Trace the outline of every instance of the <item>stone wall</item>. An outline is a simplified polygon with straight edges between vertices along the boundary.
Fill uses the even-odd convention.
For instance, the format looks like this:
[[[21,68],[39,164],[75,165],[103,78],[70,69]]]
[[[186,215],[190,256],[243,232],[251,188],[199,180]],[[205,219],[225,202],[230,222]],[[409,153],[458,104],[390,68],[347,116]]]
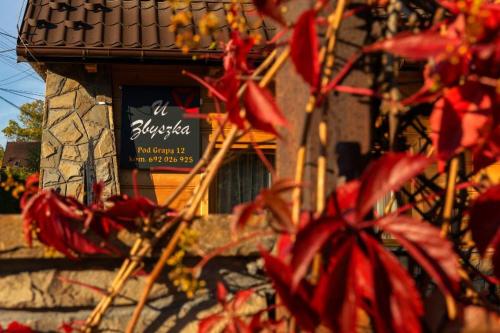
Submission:
[[[93,290],[88,287],[93,286],[105,290],[109,287],[123,259],[108,257],[89,257],[76,261],[67,259],[58,254],[50,253],[39,243],[35,242],[33,248],[28,248],[22,237],[22,221],[20,215],[0,215],[0,224],[5,232],[0,234],[0,324],[4,327],[10,322],[15,320],[28,325],[40,332],[57,332],[60,325],[64,322],[78,322],[85,320],[102,296],[100,290]],[[146,306],[137,327],[136,332],[197,332],[197,324],[199,319],[212,312],[221,310],[216,301],[216,283],[221,281],[233,292],[243,289],[254,288],[257,292],[241,311],[248,313],[254,313],[267,306],[267,298],[270,294],[270,285],[260,273],[261,263],[257,260],[257,241],[225,252],[222,257],[214,259],[205,267],[200,278],[206,282],[206,287],[190,298],[176,288],[167,276],[171,268],[167,267],[153,288]],[[99,327],[98,332],[124,332],[145,284],[147,275],[154,263],[155,258],[147,258],[144,270],[145,274],[138,274],[130,279]],[[188,251],[183,263],[192,268],[200,259],[195,255],[199,251],[209,252],[216,248],[231,241],[229,217],[212,215],[195,221],[192,228],[199,237],[198,241],[199,247]],[[263,239],[264,248],[271,249],[272,239]]]
[[[41,170],[42,188],[54,188],[62,194],[74,196],[83,200],[85,172],[84,164],[89,158],[89,146],[93,145],[94,173],[96,180],[104,182],[105,186],[104,194],[108,196],[119,192],[117,159],[117,153],[112,112],[112,83],[109,68],[100,65],[97,73],[87,73],[82,64],[62,64],[52,65],[48,64],[47,68],[46,85],[46,104],[43,125],[41,156]]]

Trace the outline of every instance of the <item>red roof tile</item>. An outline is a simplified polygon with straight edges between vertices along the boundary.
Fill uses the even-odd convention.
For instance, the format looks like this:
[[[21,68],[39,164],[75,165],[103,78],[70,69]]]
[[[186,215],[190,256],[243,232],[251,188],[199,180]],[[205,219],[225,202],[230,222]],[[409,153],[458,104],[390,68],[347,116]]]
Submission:
[[[199,35],[199,21],[208,13],[213,13],[217,20],[216,32],[209,36],[202,36],[198,46],[191,50],[189,57],[194,53],[220,52],[220,41],[227,41],[229,37],[229,25],[226,18],[228,1],[218,0],[193,0],[175,8],[169,0],[29,0],[24,17],[17,49],[19,57],[23,59],[43,59],[75,58],[84,59],[117,57],[134,58],[147,58],[186,57],[176,45],[176,35],[186,31]],[[264,41],[269,40],[274,34],[275,28],[262,20],[251,2],[243,2],[241,14],[246,20],[248,24],[247,34],[260,34]],[[173,33],[172,24],[173,15],[180,12],[187,12],[191,17],[190,22]]]

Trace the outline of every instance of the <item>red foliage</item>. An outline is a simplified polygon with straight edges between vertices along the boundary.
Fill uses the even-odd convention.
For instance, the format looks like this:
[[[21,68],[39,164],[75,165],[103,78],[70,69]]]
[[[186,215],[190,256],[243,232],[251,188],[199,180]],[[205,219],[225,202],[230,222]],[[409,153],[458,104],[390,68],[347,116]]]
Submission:
[[[238,32],[233,32],[231,36],[231,40],[227,43],[223,60],[225,72],[220,78],[209,82],[191,73],[185,73],[207,88],[214,98],[216,98],[225,103],[229,121],[241,129],[247,129],[247,121],[253,128],[277,135],[276,126],[286,126],[287,122],[277,105],[271,93],[265,89],[260,87],[250,79],[246,81],[247,86],[241,104],[238,95],[243,83],[241,76],[246,76],[252,74],[252,67],[247,63],[248,55],[255,43],[254,38],[241,38]],[[242,107],[242,103],[246,111],[241,113]]]
[[[113,252],[102,244],[97,244],[86,237],[82,231],[83,225],[86,220],[87,215],[83,213],[85,207],[75,199],[62,196],[52,191],[42,191],[32,197],[27,204],[23,211],[24,227],[24,236],[31,247],[33,231],[37,236],[38,240],[44,244],[52,247],[71,258],[77,258],[77,253],[94,254],[108,254]]]
[[[375,227],[392,235],[427,272],[435,281],[444,293],[453,295],[457,292],[459,279],[458,259],[453,251],[451,243],[441,238],[439,230],[427,223],[405,216],[390,215],[375,221],[363,221],[375,202],[391,191],[396,191],[406,182],[421,172],[431,161],[425,157],[389,153],[369,166],[359,181],[351,182],[339,187],[330,197],[324,214],[310,222],[298,231],[292,250],[290,264],[264,253],[266,271],[282,301],[303,328],[311,331],[321,323],[333,331],[346,332],[354,331],[358,307],[362,309],[371,316],[375,326],[380,332],[421,332],[420,321],[423,311],[420,296],[410,276],[399,263],[396,257],[386,250],[373,235]],[[313,286],[306,281],[305,276],[314,256],[320,253],[326,258],[317,284]]]
[[[24,236],[31,247],[33,234],[42,243],[53,248],[67,256],[74,259],[83,254],[110,254],[117,253],[116,249],[107,242],[108,237],[114,232],[126,228],[130,230],[135,229],[139,223],[139,219],[144,218],[155,212],[160,212],[161,208],[145,197],[113,196],[105,202],[101,201],[102,185],[97,184],[94,188],[96,200],[90,207],[84,205],[74,198],[70,197],[65,197],[51,190],[44,190],[34,194],[28,190],[25,194],[23,210],[24,230]]]
[[[473,203],[470,210],[470,227],[473,239],[481,255],[485,255],[487,249],[490,248],[494,249],[493,263],[495,276],[500,279],[500,208],[500,185],[496,185],[491,187],[479,196]]]
[[[244,104],[246,112],[246,118],[252,125],[256,129],[271,133],[278,135],[275,126],[286,126],[288,122],[276,104],[273,97],[270,92],[260,87],[252,81],[247,81],[247,88],[244,95]]]
[[[437,156],[440,161],[446,161],[464,148],[479,149],[485,144],[489,138],[492,128],[500,125],[494,123],[494,92],[484,87],[480,83],[468,81],[465,85],[461,86],[444,89],[443,95],[435,104],[434,110],[430,119],[430,123],[434,145],[437,149]]]
[[[20,322],[14,321],[10,323],[9,323],[6,329],[3,329],[0,325],[0,333],[32,333],[34,332],[30,327],[19,323]]]
[[[495,81],[500,75],[500,5],[486,2],[462,1],[458,2],[442,1],[443,5],[455,15],[453,17],[437,24],[429,30],[416,34],[402,33],[392,38],[378,42],[366,48],[368,52],[382,50],[412,59],[429,60],[425,73],[425,84],[418,93],[403,101],[403,105],[425,102],[431,102],[437,99],[431,119],[434,145],[442,167],[449,158],[465,149],[470,149],[474,156],[474,168],[477,170],[497,161],[500,157],[500,113],[500,99],[495,89]]]
[[[287,25],[281,13],[280,7],[279,6],[281,2],[281,0],[253,0],[253,2],[260,13],[273,19],[279,23],[283,25]]]
[[[319,81],[320,68],[319,57],[319,43],[316,28],[316,11],[312,10],[308,10],[303,13],[296,22],[290,45],[291,49],[291,58],[297,71],[302,77],[311,87],[313,90],[317,88]]]
[[[279,180],[268,189],[263,189],[257,197],[251,202],[245,203],[234,207],[233,215],[234,217],[233,229],[236,230],[242,227],[246,224],[253,213],[260,211],[264,209],[269,209],[274,215],[276,222],[273,226],[276,230],[291,232],[294,230],[292,219],[288,203],[280,196],[284,192],[288,191],[298,186],[296,183],[290,180]]]

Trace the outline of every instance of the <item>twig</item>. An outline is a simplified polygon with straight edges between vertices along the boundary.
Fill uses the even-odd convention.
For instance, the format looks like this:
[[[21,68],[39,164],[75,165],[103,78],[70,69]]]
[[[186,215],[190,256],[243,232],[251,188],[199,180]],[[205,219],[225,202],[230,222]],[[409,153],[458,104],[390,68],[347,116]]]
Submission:
[[[333,71],[333,67],[335,60],[335,56],[334,51],[337,39],[337,32],[341,22],[346,3],[346,0],[338,0],[335,12],[328,17],[329,24],[326,35],[327,37],[327,44],[322,47],[320,51],[320,61],[323,67],[321,86],[319,91],[311,93],[305,109],[305,119],[299,148],[297,152],[297,157],[295,175],[295,183],[303,183],[304,168],[307,142],[309,134],[310,126],[312,119],[312,115],[321,96],[323,88],[327,86]],[[301,206],[302,188],[297,186],[292,193],[292,220],[298,225],[300,214]]]
[[[257,231],[235,240],[230,242],[215,249],[206,255],[191,269],[194,276],[196,277],[200,275],[200,272],[203,268],[210,260],[219,255],[232,248],[256,238],[260,238],[259,239],[275,235],[274,231]]]
[[[458,170],[459,161],[458,157],[453,157],[450,163],[448,174],[447,184],[444,207],[443,212],[443,222],[441,232],[441,237],[446,238],[450,228],[456,189],[456,181]],[[455,319],[457,311],[455,302],[451,296],[447,295],[446,300],[448,315],[449,319]]]

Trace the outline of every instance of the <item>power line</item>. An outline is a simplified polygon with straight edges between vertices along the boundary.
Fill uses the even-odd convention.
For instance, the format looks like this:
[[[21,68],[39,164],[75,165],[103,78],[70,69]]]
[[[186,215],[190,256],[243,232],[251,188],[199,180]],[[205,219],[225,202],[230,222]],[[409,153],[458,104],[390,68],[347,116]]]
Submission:
[[[14,39],[17,40],[17,38],[15,36],[11,35],[8,33],[1,31],[0,30],[0,35],[6,36]]]
[[[9,81],[11,79],[19,76],[31,71],[31,70],[29,67],[27,70],[26,68],[23,72],[14,74],[6,78],[1,79],[0,82],[0,86],[2,82]]]
[[[26,0],[23,0],[20,7],[19,14],[18,12],[17,26],[21,25],[20,24],[21,17],[23,12],[23,8],[25,8],[25,4]]]
[[[0,88],[0,90],[2,90],[7,92],[22,93],[20,94],[32,95],[41,97],[45,96],[41,93],[28,91],[24,90],[12,89],[4,88]]]
[[[1,95],[0,94],[0,99],[12,106],[17,109],[20,110],[20,107],[15,104],[9,100],[5,98]]]

